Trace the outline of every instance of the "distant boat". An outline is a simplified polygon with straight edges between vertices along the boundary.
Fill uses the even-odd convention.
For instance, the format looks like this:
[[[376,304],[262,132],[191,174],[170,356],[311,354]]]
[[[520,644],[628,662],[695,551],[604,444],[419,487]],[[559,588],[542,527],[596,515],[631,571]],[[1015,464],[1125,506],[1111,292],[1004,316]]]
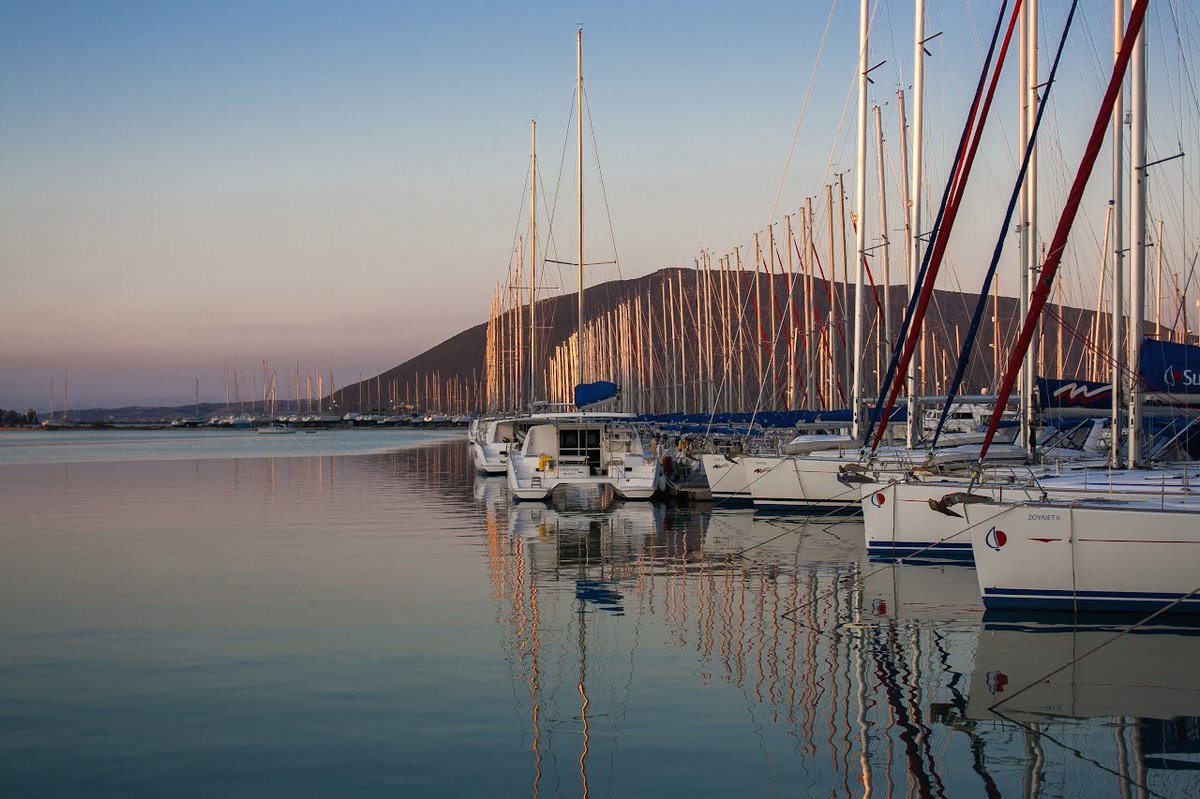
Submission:
[[[296,428],[279,425],[269,425],[257,428],[257,432],[260,434],[274,435],[287,434],[293,434],[297,432]]]

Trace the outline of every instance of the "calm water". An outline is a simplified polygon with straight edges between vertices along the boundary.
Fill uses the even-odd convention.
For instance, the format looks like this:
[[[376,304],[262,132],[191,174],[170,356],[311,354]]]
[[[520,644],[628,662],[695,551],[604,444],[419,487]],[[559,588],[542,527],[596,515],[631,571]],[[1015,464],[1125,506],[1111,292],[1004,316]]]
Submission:
[[[1113,636],[1119,627],[983,619],[972,569],[870,564],[862,554],[862,526],[825,520],[763,519],[742,511],[699,512],[629,503],[602,513],[577,496],[562,506],[510,505],[504,481],[471,475],[462,432],[334,431],[274,437],[234,431],[66,432],[0,433],[0,790],[5,794],[536,796],[1200,796],[1200,637],[1191,629],[1161,629],[1124,636],[1042,680]]]

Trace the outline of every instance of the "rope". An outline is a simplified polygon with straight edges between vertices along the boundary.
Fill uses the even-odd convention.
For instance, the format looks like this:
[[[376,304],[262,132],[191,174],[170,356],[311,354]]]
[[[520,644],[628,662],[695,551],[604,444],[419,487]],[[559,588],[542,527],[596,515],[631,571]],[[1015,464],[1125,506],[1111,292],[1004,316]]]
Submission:
[[[986,124],[1000,74],[1003,68],[1021,6],[1023,0],[1016,0],[990,83],[984,96],[984,88],[1007,7],[1006,0],[999,12],[991,43],[976,90],[975,99],[967,118],[955,160],[956,164],[947,188],[947,195],[939,212],[939,223],[944,215],[944,226],[940,225],[934,235],[933,247],[927,251],[920,279],[921,290],[913,314],[913,327],[909,331],[903,352],[896,363],[895,380],[890,387],[888,399],[880,418],[885,418],[890,413],[916,347],[919,334],[948,241]],[[885,428],[880,426],[871,442],[872,453],[878,447]],[[889,369],[889,380],[894,375]],[[964,145],[968,148],[964,157]],[[983,96],[983,106],[979,105]]]
[[[976,106],[983,90],[990,63],[992,49],[980,74],[972,107],[963,129],[955,156],[951,164],[951,176],[946,184],[931,233],[934,239],[939,236],[944,215],[967,144]],[[895,346],[885,378],[880,386],[873,417],[869,414],[863,438],[864,445],[871,438],[877,420],[889,418],[892,401],[888,401],[887,415],[883,413],[885,401],[896,375],[901,356],[901,347]],[[902,320],[897,342],[905,340],[909,333],[921,294],[915,287],[923,285],[930,265],[931,248],[927,248]],[[993,50],[1003,21],[1004,6],[1002,6],[993,35],[992,46]],[[896,390],[891,393],[893,402],[901,380],[897,380]],[[921,232],[913,229],[912,236],[920,239]],[[874,437],[880,439],[885,425],[880,425],[880,433]]]
[[[1022,163],[1013,187],[988,270],[965,339],[960,350],[956,370],[929,446],[936,446],[949,415],[953,401],[961,386],[987,304],[992,283],[999,265],[1010,225],[1036,144],[1038,134],[1055,80],[1067,38],[1079,1],[1073,0],[1066,19],[1046,85],[1026,147]]]

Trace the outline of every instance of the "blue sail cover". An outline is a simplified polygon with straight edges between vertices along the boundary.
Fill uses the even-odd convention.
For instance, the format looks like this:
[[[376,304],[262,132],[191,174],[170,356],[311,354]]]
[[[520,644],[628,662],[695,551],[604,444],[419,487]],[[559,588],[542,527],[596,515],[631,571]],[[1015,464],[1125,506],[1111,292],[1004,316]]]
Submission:
[[[576,385],[574,390],[575,406],[580,409],[618,396],[620,388],[617,384],[607,381],[599,381]]]
[[[1038,377],[1037,382],[1037,393],[1040,407],[1044,409],[1051,408],[1064,409],[1062,408],[1103,410],[1111,408],[1112,388],[1110,383],[1081,380],[1070,380]]]
[[[1140,365],[1141,375],[1148,391],[1177,395],[1200,394],[1200,347],[1151,339],[1144,339],[1142,347]]]

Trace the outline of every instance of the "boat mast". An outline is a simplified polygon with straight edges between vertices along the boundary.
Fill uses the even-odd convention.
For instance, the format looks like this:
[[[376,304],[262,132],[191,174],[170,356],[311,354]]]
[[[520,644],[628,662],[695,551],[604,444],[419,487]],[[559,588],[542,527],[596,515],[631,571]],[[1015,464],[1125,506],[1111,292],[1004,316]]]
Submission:
[[[1146,220],[1145,171],[1146,149],[1146,34],[1144,27],[1138,32],[1131,59],[1131,157],[1132,177],[1130,189],[1130,318],[1128,336],[1128,366],[1131,371],[1129,398],[1128,466],[1136,469],[1141,463],[1141,432],[1143,391],[1138,374],[1144,331],[1145,246]]]
[[[877,154],[877,173],[879,194],[880,216],[882,277],[883,295],[882,301],[883,321],[882,326],[877,325],[877,336],[882,333],[882,340],[876,348],[877,354],[887,357],[888,353],[884,348],[891,345],[892,339],[890,292],[889,240],[887,224],[887,206],[885,186],[883,137],[880,105],[876,105],[873,110],[876,130]],[[877,356],[876,382],[881,379],[878,367],[879,361]]]
[[[537,284],[536,269],[536,203],[537,199],[536,184],[536,119],[531,121],[530,214],[530,228],[529,239],[530,270],[529,351],[529,394],[528,399],[531,404],[537,399],[536,384],[537,377],[536,344],[537,329],[536,324],[536,288]]]
[[[583,297],[584,277],[583,273],[584,263],[584,217],[583,194],[583,126],[582,63],[582,27],[577,29],[577,83],[576,87],[577,103],[577,190],[578,212],[578,292],[577,365],[576,384],[584,383],[584,312]]]
[[[1026,207],[1024,237],[1025,247],[1022,302],[1024,312],[1029,309],[1029,297],[1038,279],[1039,267],[1039,249],[1037,231],[1037,147],[1036,142],[1030,152],[1025,183],[1025,199]],[[1038,104],[1039,71],[1038,56],[1038,13],[1037,0],[1026,0],[1023,12],[1025,18],[1022,30],[1025,47],[1025,91],[1022,103],[1024,142],[1032,135]],[[1036,447],[1036,433],[1033,416],[1034,410],[1033,399],[1035,374],[1042,343],[1039,332],[1026,355],[1025,367],[1022,373],[1020,394],[1021,426],[1024,433],[1023,442],[1031,458]]]
[[[860,0],[858,98],[857,131],[856,186],[855,210],[859,214],[855,228],[856,242],[854,331],[854,361],[852,381],[852,422],[851,437],[857,440],[861,434],[862,396],[862,375],[864,356],[864,345],[863,336],[865,232],[866,217],[865,210],[865,184],[867,96],[868,0]]]
[[[1111,239],[1114,257],[1112,282],[1111,385],[1110,465],[1115,468],[1120,465],[1120,438],[1118,434],[1124,385],[1124,290],[1123,169],[1123,157],[1124,91],[1118,93],[1115,101],[1111,125],[1113,158],[1112,187]],[[1124,12],[1125,0],[1113,0],[1113,59],[1117,58],[1124,35]]]
[[[1027,315],[1030,290],[1029,280],[1030,270],[1030,250],[1028,246],[1029,216],[1028,196],[1030,183],[1030,174],[1027,169],[1026,176],[1020,188],[1018,235],[1018,319],[1024,320]],[[1030,9],[1023,6],[1020,12],[1019,33],[1018,103],[1018,140],[1022,148],[1027,148],[1029,137],[1029,125],[1027,111],[1029,81],[1028,58],[1029,50],[1027,38],[1028,34],[1027,17]],[[1018,394],[1019,443],[1027,449],[1030,435],[1027,399],[1025,389],[1025,375],[1031,367],[1031,356],[1022,361]]]
[[[925,0],[915,0],[914,50],[914,79],[911,189],[909,193],[910,204],[910,255],[908,265],[908,282],[910,292],[917,292],[916,275],[921,255],[921,218],[923,91],[923,72]],[[907,407],[906,446],[911,449],[916,447],[916,415],[917,411],[916,388],[916,379],[914,370],[908,368],[906,377]],[[884,424],[882,418],[879,423]]]

